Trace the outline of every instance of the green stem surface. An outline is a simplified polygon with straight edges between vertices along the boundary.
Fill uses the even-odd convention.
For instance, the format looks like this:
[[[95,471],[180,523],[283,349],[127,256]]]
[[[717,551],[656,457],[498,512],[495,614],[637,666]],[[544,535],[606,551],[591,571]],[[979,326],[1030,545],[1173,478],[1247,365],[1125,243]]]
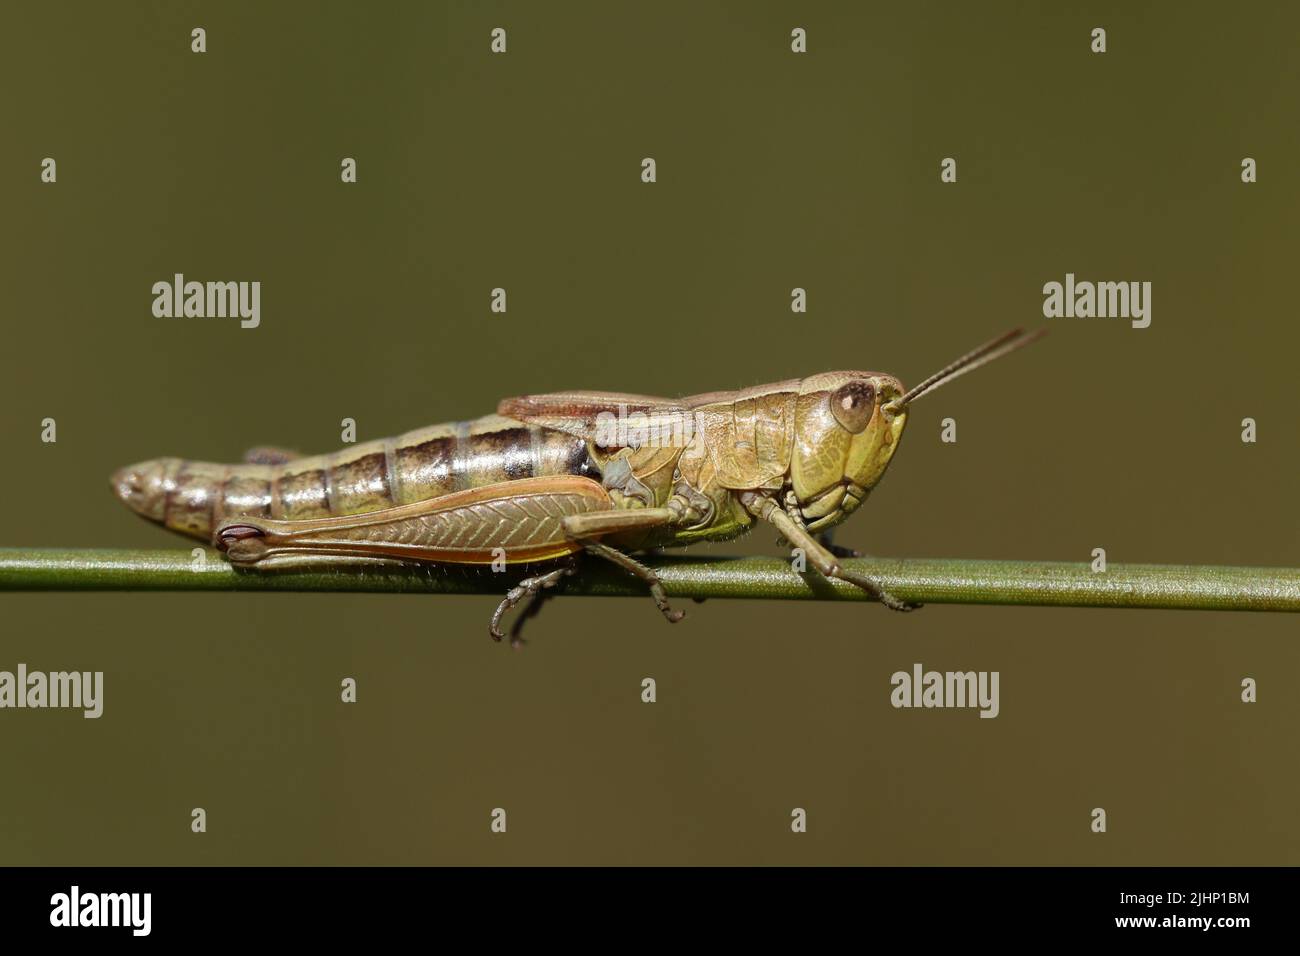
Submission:
[[[844,559],[843,565],[868,574],[902,599],[922,603],[1277,611],[1300,611],[1300,569],[1285,568],[1111,564],[1106,572],[1094,573],[1089,564],[955,559],[862,559]],[[520,573],[494,574],[488,569],[438,566],[405,566],[289,572],[260,572],[235,569],[217,552],[208,551],[197,561],[188,550],[0,549],[0,591],[207,591],[211,590],[471,594],[502,594]],[[658,572],[669,596],[685,598],[863,600],[866,596],[854,586],[794,572],[785,560],[766,558],[660,557],[646,561]],[[580,572],[565,582],[563,593],[598,596],[645,596],[645,585],[602,561],[586,560]]]

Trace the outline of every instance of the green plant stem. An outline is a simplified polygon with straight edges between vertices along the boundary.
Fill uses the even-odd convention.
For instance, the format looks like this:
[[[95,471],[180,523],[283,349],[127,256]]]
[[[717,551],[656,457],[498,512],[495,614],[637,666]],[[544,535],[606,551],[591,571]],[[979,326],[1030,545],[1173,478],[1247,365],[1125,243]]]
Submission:
[[[1300,611],[1300,569],[1206,566],[1110,565],[1107,571],[1094,574],[1089,564],[953,559],[845,559],[844,565],[869,574],[900,598],[925,603],[1280,611]],[[494,574],[487,568],[412,566],[291,572],[260,572],[235,569],[213,550],[197,562],[188,551],[0,548],[0,591],[207,590],[501,594],[520,573]],[[772,558],[661,557],[646,561],[658,571],[668,595],[681,598],[830,599],[864,600],[866,595],[852,585],[794,572],[786,561]],[[644,585],[604,562],[587,559],[580,572],[566,582],[563,593],[596,596],[644,596]]]

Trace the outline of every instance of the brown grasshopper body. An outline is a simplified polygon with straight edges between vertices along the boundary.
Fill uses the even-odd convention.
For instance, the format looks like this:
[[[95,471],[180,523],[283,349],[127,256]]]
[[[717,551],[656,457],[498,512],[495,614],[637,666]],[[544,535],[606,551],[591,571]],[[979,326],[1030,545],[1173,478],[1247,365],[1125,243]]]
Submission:
[[[252,462],[227,466],[165,457],[123,468],[112,477],[114,491],[134,510],[177,531],[211,541],[237,565],[269,570],[332,563],[418,561],[454,564],[534,563],[586,551],[608,559],[644,579],[665,616],[677,620],[655,575],[628,552],[735,537],[760,521],[770,524],[822,574],[852,582],[895,610],[912,609],[865,576],[846,570],[813,533],[831,528],[857,509],[892,460],[907,422],[908,403],[921,393],[1032,340],[1018,330],[975,350],[908,392],[892,374],[854,371],[833,372],[740,391],[711,393],[678,400],[600,392],[571,392],[506,399],[494,415],[468,422],[432,427],[316,457],[258,454]],[[498,639],[501,614],[528,595],[537,598],[573,570],[566,565],[527,579],[510,591],[489,628]]]

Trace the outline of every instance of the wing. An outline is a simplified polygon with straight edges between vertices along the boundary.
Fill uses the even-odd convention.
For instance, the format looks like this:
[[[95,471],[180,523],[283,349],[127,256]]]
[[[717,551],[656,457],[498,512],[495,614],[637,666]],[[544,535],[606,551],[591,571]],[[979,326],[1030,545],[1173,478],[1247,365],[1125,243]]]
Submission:
[[[215,534],[215,543],[236,565],[283,564],[286,557],[306,558],[336,556],[474,564],[492,563],[495,549],[503,549],[508,563],[548,560],[582,549],[565,535],[562,522],[569,516],[613,509],[609,497],[600,484],[583,477],[566,475],[507,481],[382,510],[347,516],[293,520],[236,517],[223,522]]]
[[[500,415],[530,424],[561,431],[590,441],[596,440],[598,423],[603,415],[611,423],[634,413],[651,415],[659,412],[685,415],[689,411],[682,402],[661,397],[600,391],[571,391],[509,398],[499,402],[497,411]]]

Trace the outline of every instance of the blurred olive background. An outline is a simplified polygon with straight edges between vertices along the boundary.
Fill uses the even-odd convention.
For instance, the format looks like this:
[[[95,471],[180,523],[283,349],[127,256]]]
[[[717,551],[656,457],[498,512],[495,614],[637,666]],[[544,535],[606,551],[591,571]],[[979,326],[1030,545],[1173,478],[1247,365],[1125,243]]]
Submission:
[[[577,387],[679,395],[848,367],[888,370],[910,382],[1012,325],[1042,326],[1042,284],[1065,278],[1152,281],[1152,327],[1111,320],[1055,320],[1045,341],[920,403],[890,474],[838,539],[877,554],[1079,560],[1103,546],[1112,562],[1293,565],[1298,559],[1294,261],[1300,197],[1299,9],[1270,4],[987,4],[468,2],[7,4],[0,16],[0,233],[3,546],[192,547],[124,510],[106,486],[114,467],[163,454],[232,461],[256,443],[329,451],[350,416],[362,440],[491,411],[502,395]],[[669,629],[648,600],[563,599],[549,603],[521,654],[486,637],[493,597],[121,593],[4,595],[0,668],[104,670],[106,713],[0,711],[0,863],[1280,864],[1300,862],[1297,619],[1285,615],[932,606],[907,617],[865,605],[709,601]],[[928,668],[1001,671],[1001,715],[891,709],[889,675],[918,661]],[[194,280],[261,280],[262,324],[153,318],[151,284],[179,272]],[[725,548],[776,553],[771,533]],[[1259,681],[1259,704],[1238,701],[1244,676]],[[491,28],[508,30],[508,54],[489,53]],[[489,312],[490,289],[507,289],[509,313]],[[1091,808],[1108,810],[1109,833],[1090,833]],[[508,810],[508,834],[489,833],[492,808]],[[793,287],[808,289],[808,314],[790,313]],[[808,810],[808,833],[790,833],[791,808]],[[57,159],[58,184],[39,182],[42,158]],[[958,444],[939,442],[942,418],[957,419]],[[1108,53],[1089,52],[1094,26],[1108,29]],[[1240,183],[1244,156],[1258,160],[1259,183]],[[207,809],[208,833],[190,833],[192,807]],[[342,158],[357,158],[358,183],[340,183]],[[958,183],[940,183],[940,160],[957,159]],[[789,51],[795,26],[808,30],[808,54]],[[640,702],[642,678],[658,680],[658,703]],[[346,676],[360,685],[355,706],[338,700]],[[1258,420],[1258,444],[1240,442],[1245,416]],[[190,53],[190,29],[202,26],[209,52]],[[44,417],[57,419],[57,444],[39,441]],[[639,181],[646,156],[658,161],[658,183]]]

